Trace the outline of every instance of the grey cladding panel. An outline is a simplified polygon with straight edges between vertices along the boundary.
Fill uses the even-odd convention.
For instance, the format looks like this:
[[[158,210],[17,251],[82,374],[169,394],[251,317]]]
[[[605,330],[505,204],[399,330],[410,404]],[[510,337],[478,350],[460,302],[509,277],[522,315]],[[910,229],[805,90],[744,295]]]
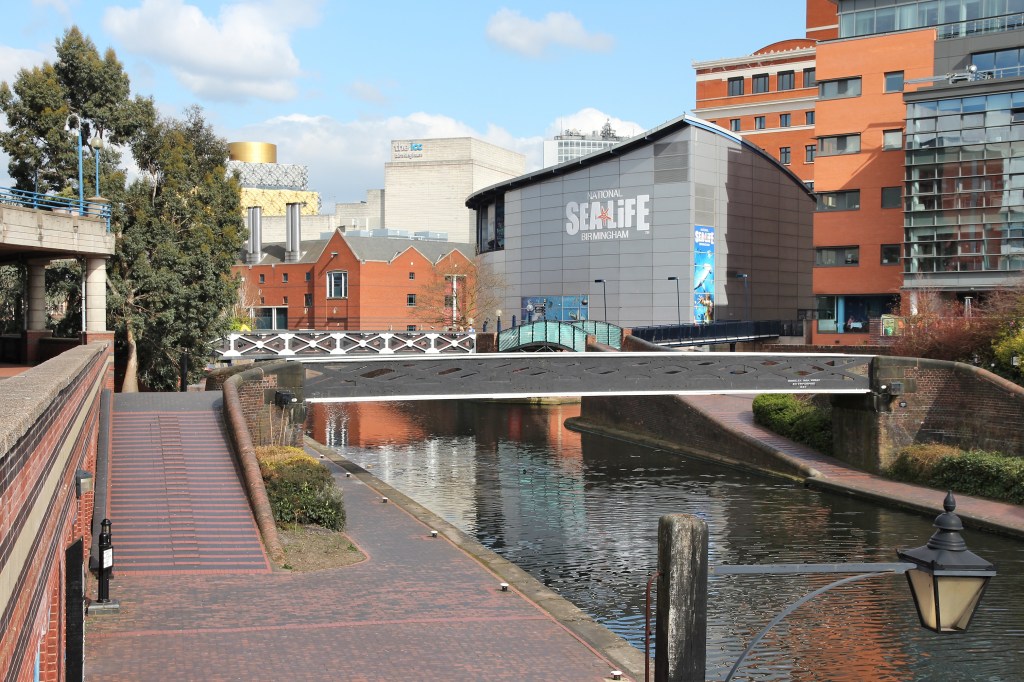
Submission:
[[[659,184],[682,183],[687,181],[688,173],[686,168],[679,168],[671,170],[656,170],[654,174],[655,184]]]

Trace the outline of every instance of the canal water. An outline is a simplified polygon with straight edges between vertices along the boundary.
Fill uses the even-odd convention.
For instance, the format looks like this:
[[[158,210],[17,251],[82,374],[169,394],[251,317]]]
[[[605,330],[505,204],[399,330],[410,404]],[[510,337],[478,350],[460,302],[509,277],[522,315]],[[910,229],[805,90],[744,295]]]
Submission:
[[[886,509],[871,503],[813,491],[792,483],[602,437],[578,434],[563,427],[564,420],[579,413],[579,405],[536,406],[460,401],[313,405],[307,427],[310,433],[523,569],[642,651],[645,582],[656,566],[658,518],[668,512],[700,515],[709,524],[711,564],[858,562],[896,562],[895,548],[923,545],[932,533],[932,519]],[[1024,594],[1024,543],[977,531],[964,533],[969,549],[995,563],[998,571],[967,634],[937,635],[920,628],[904,576],[885,576],[834,589],[791,614],[765,638],[733,679],[822,681],[934,680],[999,682],[1024,679],[1024,613],[1017,602]],[[747,644],[769,620],[801,596],[842,576],[710,576],[708,604],[708,679],[721,680]]]

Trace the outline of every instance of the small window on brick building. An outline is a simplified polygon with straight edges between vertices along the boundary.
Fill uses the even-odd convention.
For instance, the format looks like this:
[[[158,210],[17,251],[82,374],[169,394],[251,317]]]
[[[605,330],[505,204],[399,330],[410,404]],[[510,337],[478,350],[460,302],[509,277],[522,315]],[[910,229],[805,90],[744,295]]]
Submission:
[[[284,296],[283,299],[283,305],[287,305],[288,303],[288,296]]]
[[[304,307],[311,307],[313,304],[313,295],[310,293],[306,293],[304,296]]]
[[[416,306],[416,294],[407,294],[407,306],[412,307]]]
[[[415,272],[409,272],[408,279],[411,280],[415,280]]]
[[[261,273],[260,275],[259,273],[259,283],[261,284],[265,283],[265,274]]]
[[[288,273],[282,273],[282,283],[288,283],[289,279],[288,278]]]
[[[312,273],[308,271],[305,274],[305,281],[311,281],[312,277]]]

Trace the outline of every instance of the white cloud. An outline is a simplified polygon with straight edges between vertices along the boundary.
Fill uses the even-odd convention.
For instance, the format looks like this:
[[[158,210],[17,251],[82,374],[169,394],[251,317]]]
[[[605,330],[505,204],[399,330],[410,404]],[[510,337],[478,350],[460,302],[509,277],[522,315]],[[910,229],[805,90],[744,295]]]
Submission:
[[[15,80],[20,69],[41,66],[46,59],[52,60],[55,56],[32,50],[18,49],[0,45],[0,80],[11,83]]]
[[[329,117],[298,114],[274,118],[260,124],[227,133],[229,140],[258,140],[277,144],[279,162],[308,165],[310,189],[320,193],[325,212],[331,212],[333,204],[365,200],[365,190],[383,188],[385,163],[390,160],[390,141],[396,139],[422,139],[471,136],[523,154],[527,157],[527,171],[539,169],[542,163],[542,136],[518,137],[501,127],[491,124],[483,132],[448,116],[418,112],[407,116],[340,121]],[[567,126],[589,131],[600,128],[609,118],[619,134],[628,135],[644,130],[637,124],[610,117],[597,109],[585,109],[552,122],[549,128],[549,137]]]
[[[298,91],[294,80],[301,75],[300,63],[290,45],[291,31],[316,21],[320,0],[274,0],[224,5],[215,20],[207,17],[197,6],[187,4],[182,0],[144,0],[139,8],[109,7],[104,16],[104,27],[118,42],[121,49],[167,65],[181,84],[202,98],[223,101],[242,101],[252,98],[282,101],[294,98]]]
[[[595,52],[608,52],[614,47],[614,40],[609,34],[589,33],[577,18],[568,12],[555,12],[547,14],[543,20],[537,21],[522,16],[518,11],[502,8],[490,19],[486,28],[486,34],[489,39],[504,49],[532,58],[539,58],[552,46],[558,45],[571,48]]]
[[[626,121],[609,115],[597,109],[588,107],[561,117],[550,125],[546,132],[548,137],[562,133],[566,130],[575,130],[585,134],[599,133],[607,121],[618,136],[628,138],[645,131],[647,127],[632,121]]]

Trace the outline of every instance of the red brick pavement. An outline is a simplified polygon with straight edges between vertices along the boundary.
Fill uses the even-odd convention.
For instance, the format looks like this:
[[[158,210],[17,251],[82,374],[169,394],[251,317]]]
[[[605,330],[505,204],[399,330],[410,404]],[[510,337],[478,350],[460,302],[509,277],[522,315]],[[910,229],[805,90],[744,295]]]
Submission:
[[[111,584],[111,597],[121,602],[120,614],[91,615],[86,626],[86,671],[88,680],[499,680],[590,681],[606,679],[614,666],[520,593],[499,591],[500,579],[443,537],[429,538],[429,528],[395,504],[382,504],[380,494],[355,478],[337,477],[344,492],[350,537],[370,558],[355,566],[306,574],[178,571],[157,575],[133,570],[121,575]],[[215,491],[189,487],[194,500]],[[171,542],[166,524],[160,526],[165,542]]]
[[[188,394],[173,394],[173,398],[159,394],[120,394],[115,396],[112,420],[109,515],[112,521],[116,575],[131,571],[161,572],[187,570],[270,571],[270,566],[256,527],[218,409],[207,395],[191,399]]]

